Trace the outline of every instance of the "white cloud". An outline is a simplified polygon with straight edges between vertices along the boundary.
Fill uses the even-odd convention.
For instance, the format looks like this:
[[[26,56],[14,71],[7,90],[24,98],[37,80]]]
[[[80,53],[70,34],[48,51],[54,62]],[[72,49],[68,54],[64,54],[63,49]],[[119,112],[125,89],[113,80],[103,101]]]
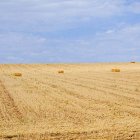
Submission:
[[[93,37],[89,37],[89,39],[72,39],[74,40],[68,39],[64,40],[63,38],[61,39],[54,38],[51,39],[46,37],[43,38],[39,36],[34,35],[30,35],[24,34],[26,35],[19,34],[9,33],[9,36],[5,35],[0,35],[0,46],[3,46],[3,50],[7,55],[6,61],[10,60],[14,62],[25,62],[25,63],[34,61],[45,62],[61,62],[66,61],[70,62],[75,61],[104,61],[102,60],[113,61],[121,60],[123,61],[135,59],[139,59],[139,57],[137,57],[140,52],[140,48],[139,46],[140,42],[139,37],[140,39],[140,24],[136,24],[138,25],[132,25],[130,26],[126,25],[122,27],[111,29],[100,33]],[[6,45],[6,41],[7,39],[7,43]]]
[[[14,29],[12,30],[29,30],[44,31],[42,30],[48,31],[57,29],[70,28],[76,25],[78,26],[79,23],[89,21],[95,18],[99,18],[112,17],[110,16],[121,14],[122,8],[122,4],[121,0],[114,0],[116,1],[108,0],[58,0],[60,1],[54,0],[11,0],[10,2],[8,1],[1,1],[0,4],[0,17],[1,17],[0,21],[2,22],[6,22],[6,28],[9,27]],[[11,25],[8,24],[9,21]]]
[[[139,13],[140,2],[134,2],[128,5],[124,3],[128,0],[58,0],[5,0],[1,0],[0,3],[0,30],[9,30],[7,29],[14,31],[30,31],[28,32],[37,31],[41,32],[46,31],[52,31],[68,29],[79,26],[79,24],[94,21],[98,20],[96,19],[110,18],[114,16],[119,16],[124,14],[129,11],[134,13]]]
[[[136,1],[138,2],[135,2],[128,6],[128,11],[138,14],[140,14],[140,2]]]
[[[140,39],[139,41],[140,35],[140,24],[135,24],[137,25],[124,25],[123,27],[116,29],[118,28],[108,30],[99,34],[93,39],[94,41],[92,43],[99,48],[100,48],[106,52],[104,53],[108,53],[108,52],[112,53],[121,54],[119,53],[126,55],[124,54],[129,54],[130,56],[131,52],[133,55],[139,52],[140,54]]]

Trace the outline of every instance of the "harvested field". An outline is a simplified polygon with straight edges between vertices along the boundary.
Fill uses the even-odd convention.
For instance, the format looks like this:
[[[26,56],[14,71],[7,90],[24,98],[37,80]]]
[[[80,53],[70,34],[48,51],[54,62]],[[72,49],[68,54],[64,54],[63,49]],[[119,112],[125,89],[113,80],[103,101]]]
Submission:
[[[0,139],[24,140],[22,139],[31,140],[72,140],[140,140],[140,62],[133,65],[130,63],[83,64],[36,64],[28,65],[24,64],[20,65],[11,65],[1,64],[0,67]],[[116,73],[112,73],[111,68],[120,68],[122,72]],[[20,72],[23,76],[18,77],[11,75],[16,72]],[[63,70],[66,74],[59,74],[59,70]]]

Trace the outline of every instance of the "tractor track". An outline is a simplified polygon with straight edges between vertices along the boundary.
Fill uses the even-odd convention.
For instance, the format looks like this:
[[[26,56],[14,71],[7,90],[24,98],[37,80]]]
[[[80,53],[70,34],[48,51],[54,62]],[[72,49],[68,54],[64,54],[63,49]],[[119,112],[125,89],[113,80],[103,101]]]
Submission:
[[[0,100],[1,104],[0,113],[0,117],[5,120],[10,121],[15,121],[16,118],[16,120],[20,120],[22,119],[22,115],[21,113],[18,109],[18,108],[15,103],[13,98],[11,96],[9,92],[6,88],[2,81],[0,79]],[[4,114],[2,110],[6,110],[4,112]]]

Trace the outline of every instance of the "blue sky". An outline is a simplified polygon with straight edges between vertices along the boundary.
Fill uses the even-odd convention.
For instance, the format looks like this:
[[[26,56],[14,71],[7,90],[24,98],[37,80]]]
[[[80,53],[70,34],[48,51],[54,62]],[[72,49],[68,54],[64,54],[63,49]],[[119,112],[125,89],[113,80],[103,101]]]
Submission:
[[[68,62],[72,63],[85,62],[115,62],[136,61],[140,61],[140,0],[0,0],[0,63],[64,63]]]

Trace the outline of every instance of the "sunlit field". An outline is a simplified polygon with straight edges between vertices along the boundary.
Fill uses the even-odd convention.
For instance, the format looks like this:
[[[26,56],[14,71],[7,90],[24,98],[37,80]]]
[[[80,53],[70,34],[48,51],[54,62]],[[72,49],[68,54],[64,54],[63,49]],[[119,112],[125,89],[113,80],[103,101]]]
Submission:
[[[1,64],[0,67],[0,139],[13,139],[46,140],[50,139],[65,140],[140,140],[140,63],[98,63],[96,64],[36,64],[28,65],[24,64],[20,65],[11,65]],[[119,69],[119,72],[112,71],[112,69]]]

